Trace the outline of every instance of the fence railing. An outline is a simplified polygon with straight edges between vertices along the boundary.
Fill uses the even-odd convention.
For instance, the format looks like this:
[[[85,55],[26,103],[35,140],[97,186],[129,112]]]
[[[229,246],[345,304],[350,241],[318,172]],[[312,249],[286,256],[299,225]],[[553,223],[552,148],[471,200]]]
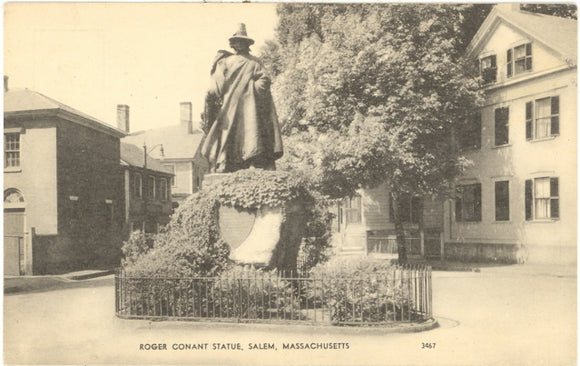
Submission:
[[[391,235],[389,236],[378,236],[368,237],[367,240],[368,253],[394,254],[398,254],[398,246],[396,236]],[[408,255],[420,255],[421,251],[420,242],[420,237],[405,237],[405,246]]]
[[[319,324],[360,325],[370,325],[427,320],[432,317],[432,301],[431,268],[427,266],[414,265],[410,266],[394,266],[388,271],[377,274],[366,274],[353,277],[308,276],[304,277],[288,273],[253,272],[222,275],[218,277],[168,278],[134,276],[119,270],[115,277],[116,301],[116,315],[122,318],[151,319],[200,320],[245,322],[298,322]]]
[[[396,255],[398,252],[398,245],[395,233],[390,235],[369,235],[367,238],[367,252],[371,254],[391,254]],[[441,240],[439,231],[426,231],[423,235],[424,255],[427,257],[440,257],[440,246]],[[418,256],[422,255],[421,246],[421,237],[419,232],[414,232],[405,236],[405,247],[408,255]]]

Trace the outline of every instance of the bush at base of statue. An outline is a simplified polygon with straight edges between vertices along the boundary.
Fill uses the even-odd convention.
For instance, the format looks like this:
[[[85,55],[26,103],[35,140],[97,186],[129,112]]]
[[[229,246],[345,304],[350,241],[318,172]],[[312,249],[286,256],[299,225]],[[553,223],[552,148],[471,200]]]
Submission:
[[[308,240],[308,252],[325,251],[328,246],[331,216],[325,211],[326,204],[324,198],[308,189],[309,185],[305,179],[286,172],[249,169],[233,173],[205,190],[196,193],[179,206],[168,225],[158,234],[154,238],[153,246],[148,249],[147,245],[137,246],[131,239],[122,247],[127,254],[138,251],[140,255],[133,255],[125,259],[124,268],[127,273],[137,273],[148,276],[212,276],[220,274],[229,262],[230,246],[222,240],[218,225],[218,212],[221,205],[243,210],[255,211],[267,207],[280,208],[284,214],[279,243],[272,251],[272,257],[264,266],[268,268],[295,270],[298,251],[302,237],[318,237],[320,240]],[[301,208],[299,212],[286,209],[297,205]],[[325,255],[315,255],[310,258],[326,259]],[[286,219],[291,216],[299,220],[295,222]]]

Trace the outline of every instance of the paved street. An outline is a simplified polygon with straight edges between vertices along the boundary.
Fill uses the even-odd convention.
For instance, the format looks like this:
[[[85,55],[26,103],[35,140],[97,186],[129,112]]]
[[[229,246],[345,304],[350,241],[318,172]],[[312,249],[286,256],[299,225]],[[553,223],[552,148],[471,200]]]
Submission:
[[[439,328],[421,333],[387,334],[374,330],[294,326],[252,325],[133,321],[121,320],[114,317],[114,294],[111,277],[84,281],[85,287],[22,294],[6,295],[4,299],[4,363],[45,364],[240,364],[266,365],[271,364],[402,365],[576,365],[576,278],[572,271],[561,268],[513,266],[509,267],[483,268],[481,273],[467,272],[434,272],[434,314],[441,324]],[[285,343],[343,343],[332,350],[282,350]],[[139,350],[144,344],[165,344],[168,350]],[[272,344],[276,349],[250,349],[249,343]],[[199,349],[171,350],[174,344],[192,344]],[[243,350],[212,350],[216,343],[228,349],[238,342]],[[422,343],[429,343],[431,348],[422,348]]]

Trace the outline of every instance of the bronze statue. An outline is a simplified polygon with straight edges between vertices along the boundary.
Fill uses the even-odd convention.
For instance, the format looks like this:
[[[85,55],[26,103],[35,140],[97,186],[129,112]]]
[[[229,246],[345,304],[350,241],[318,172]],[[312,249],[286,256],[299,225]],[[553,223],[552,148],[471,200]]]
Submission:
[[[235,54],[220,49],[214,60],[211,71],[211,83],[205,99],[205,106],[203,116],[203,128],[206,135],[201,152],[209,161],[211,172],[225,173],[253,167],[271,170],[275,170],[275,161],[282,156],[283,150],[279,124],[270,90],[271,82],[260,60],[256,57],[250,54],[250,47],[255,41],[247,36],[244,23],[239,28],[229,40],[230,46],[235,50]]]

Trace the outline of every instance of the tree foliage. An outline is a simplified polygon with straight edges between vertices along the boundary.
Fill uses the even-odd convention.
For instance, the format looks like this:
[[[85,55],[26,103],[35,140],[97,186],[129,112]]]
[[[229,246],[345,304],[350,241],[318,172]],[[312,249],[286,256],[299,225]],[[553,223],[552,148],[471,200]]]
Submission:
[[[560,17],[573,19],[577,19],[577,8],[576,4],[553,4],[545,3],[543,4],[521,4],[520,9],[526,11],[556,16]]]
[[[451,146],[451,138],[455,129],[461,128],[482,98],[479,82],[470,68],[473,64],[462,59],[465,40],[460,37],[465,20],[464,13],[470,6],[453,4],[422,5],[416,4],[285,4],[278,7],[280,22],[277,47],[270,45],[264,52],[266,62],[276,60],[277,64],[268,66],[275,74],[273,90],[284,134],[289,135],[289,154],[278,164],[286,169],[310,172],[321,191],[333,197],[352,195],[357,188],[374,186],[387,182],[394,200],[404,193],[421,194],[441,192],[456,175],[460,173],[467,163]],[[395,213],[395,227],[402,233],[402,224]]]
[[[462,32],[464,5],[346,4],[284,4],[279,6],[278,46],[266,49],[267,60],[278,60],[279,64],[270,67],[276,70],[274,93],[284,133],[291,136],[289,145],[312,143],[308,148],[292,147],[280,166],[312,172],[323,191],[332,196],[348,195],[359,187],[376,185],[388,180],[396,191],[429,193],[437,190],[461,170],[465,162],[450,149],[450,137],[454,128],[461,124],[481,99],[478,80],[469,74],[469,64],[462,60],[463,41],[457,36]]]

